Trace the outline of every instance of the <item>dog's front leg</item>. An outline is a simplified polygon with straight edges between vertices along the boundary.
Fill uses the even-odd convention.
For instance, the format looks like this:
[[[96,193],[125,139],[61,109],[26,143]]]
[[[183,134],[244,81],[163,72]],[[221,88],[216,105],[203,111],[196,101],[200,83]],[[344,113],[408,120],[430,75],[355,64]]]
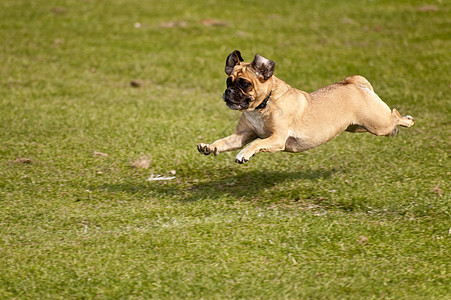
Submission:
[[[200,153],[207,155],[213,153],[215,156],[222,152],[231,151],[235,150],[240,149],[245,145],[251,141],[256,137],[254,133],[246,130],[247,131],[238,131],[231,135],[222,139],[218,140],[211,144],[207,144],[201,143],[197,145],[197,148]]]
[[[284,150],[287,137],[287,134],[276,133],[267,138],[256,140],[247,146],[246,148],[239,152],[234,161],[240,164],[245,163],[254,155],[260,152],[275,152]]]

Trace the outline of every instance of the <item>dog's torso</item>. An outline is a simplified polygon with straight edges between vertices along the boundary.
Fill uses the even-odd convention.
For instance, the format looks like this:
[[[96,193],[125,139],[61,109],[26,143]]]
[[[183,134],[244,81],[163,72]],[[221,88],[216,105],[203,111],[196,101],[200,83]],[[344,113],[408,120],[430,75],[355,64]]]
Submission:
[[[259,138],[266,138],[272,134],[274,130],[285,131],[286,136],[285,151],[290,152],[301,152],[315,147],[332,139],[352,125],[359,125],[359,107],[366,107],[374,101],[374,97],[378,98],[367,81],[363,77],[355,76],[351,79],[336,83],[320,89],[312,93],[303,92],[290,86],[283,81],[274,76],[275,84],[273,95],[264,109],[243,112],[246,122],[242,119],[237,126],[250,126]],[[384,102],[380,103],[386,106]]]

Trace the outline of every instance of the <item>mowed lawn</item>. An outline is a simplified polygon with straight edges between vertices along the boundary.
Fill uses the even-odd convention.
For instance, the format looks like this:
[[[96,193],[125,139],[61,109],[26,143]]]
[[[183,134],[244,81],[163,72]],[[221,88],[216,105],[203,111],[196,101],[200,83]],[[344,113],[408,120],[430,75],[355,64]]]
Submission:
[[[451,5],[445,1],[265,1],[147,1],[127,0],[43,1],[3,0],[0,4],[0,299],[433,299],[449,299],[451,292],[450,267],[451,247],[450,196]],[[224,61],[228,54],[238,48],[248,62],[258,53],[277,62],[275,75],[293,86],[309,92],[357,73],[366,77],[387,105],[415,118],[416,125],[391,138],[345,132],[327,144],[304,153],[259,154],[244,165],[234,163],[235,152],[212,157],[199,154],[195,148],[199,142],[210,143],[233,132],[240,113],[227,109],[221,98],[225,85]],[[148,181],[158,176],[176,177],[170,180]]]

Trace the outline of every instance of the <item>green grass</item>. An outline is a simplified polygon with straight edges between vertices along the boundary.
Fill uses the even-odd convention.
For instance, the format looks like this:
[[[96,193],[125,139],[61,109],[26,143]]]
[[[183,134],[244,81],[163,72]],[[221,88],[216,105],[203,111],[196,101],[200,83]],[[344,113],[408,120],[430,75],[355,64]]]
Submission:
[[[98,298],[103,299],[145,298],[348,299],[447,299],[450,294],[450,204],[449,189],[451,30],[451,6],[444,1],[222,1],[47,1],[3,0],[0,9],[0,299]],[[258,154],[246,165],[234,164],[235,153],[224,153],[217,157],[206,157],[196,152],[196,143],[211,142],[233,132],[239,113],[228,110],[220,99],[225,85],[224,63],[227,54],[238,48],[248,62],[257,52],[277,62],[276,75],[301,90],[310,91],[357,73],[369,78],[380,97],[403,114],[415,116],[416,124],[393,139],[346,132],[323,146],[301,154]],[[131,169],[132,163],[145,154],[152,160],[149,169]],[[147,182],[150,174],[169,175],[175,169],[175,181]],[[207,19],[222,21],[221,26],[204,26],[201,21]],[[142,84],[138,89],[130,86],[132,79]],[[31,163],[20,163],[17,158],[31,158]],[[94,156],[95,150],[109,156]]]

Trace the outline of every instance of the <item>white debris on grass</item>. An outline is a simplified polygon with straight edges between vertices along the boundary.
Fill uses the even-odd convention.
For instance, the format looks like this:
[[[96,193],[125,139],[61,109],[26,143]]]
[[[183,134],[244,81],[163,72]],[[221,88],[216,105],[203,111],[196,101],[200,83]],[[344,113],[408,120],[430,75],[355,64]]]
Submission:
[[[177,178],[174,176],[167,176],[157,175],[151,174],[151,176],[146,180],[149,181],[160,181],[171,180]]]

